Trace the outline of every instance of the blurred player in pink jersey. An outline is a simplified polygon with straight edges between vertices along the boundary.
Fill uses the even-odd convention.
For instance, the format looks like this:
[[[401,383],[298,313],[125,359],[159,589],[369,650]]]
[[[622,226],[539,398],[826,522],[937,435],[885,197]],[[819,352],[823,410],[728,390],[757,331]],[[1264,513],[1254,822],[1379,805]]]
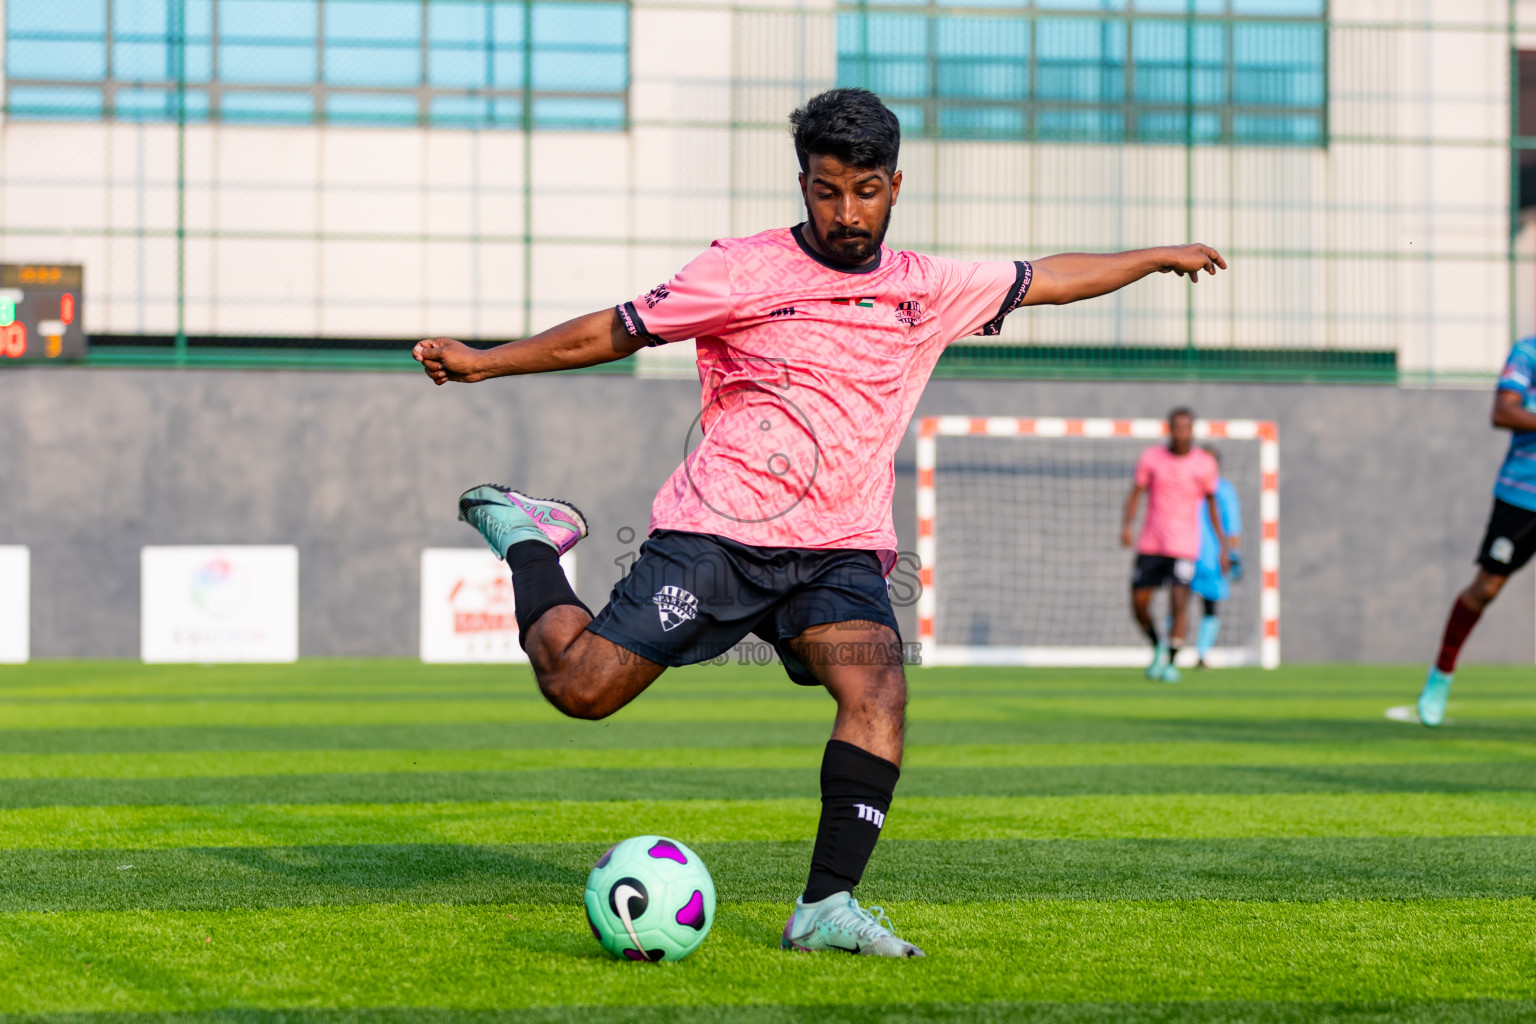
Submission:
[[[1168,443],[1144,449],[1136,465],[1133,485],[1125,503],[1121,541],[1127,549],[1133,545],[1133,528],[1141,495],[1147,494],[1147,509],[1139,540],[1135,542],[1137,554],[1132,577],[1132,602],[1135,619],[1154,646],[1153,660],[1146,671],[1147,678],[1176,684],[1181,677],[1174,663],[1185,631],[1188,598],[1201,548],[1200,503],[1206,503],[1217,539],[1221,572],[1230,568],[1228,545],[1215,499],[1220,475],[1217,461],[1209,452],[1193,446],[1194,415],[1188,408],[1177,408],[1168,415]],[[1155,590],[1169,583],[1172,622],[1167,643],[1160,638],[1149,608]]]
[[[696,339],[702,410],[690,453],[654,499],[648,539],[634,565],[595,618],[573,593],[556,560],[588,531],[575,507],[493,484],[473,488],[460,498],[460,517],[476,527],[512,571],[520,634],[544,696],[569,716],[600,720],[633,700],[667,668],[713,659],[752,633],[775,647],[792,681],[829,690],[837,711],[821,769],[822,808],[806,887],[784,928],[783,948],[903,957],[923,954],[852,896],[885,821],[899,774],[907,697],[902,648],[885,580],[897,553],[891,514],[895,451],[939,355],[953,340],[999,332],[1003,319],[1021,306],[1066,303],[1110,293],[1157,271],[1197,277],[1226,266],[1216,250],[1195,244],[1104,255],[1068,254],[1039,259],[972,263],[886,248],[883,242],[902,184],[899,122],[873,93],[838,88],[815,97],[790,116],[807,219],[798,225],[715,242],[668,282],[628,302],[569,321],[525,340],[482,351],[444,337],[420,342],[413,353],[436,384],[569,369],[622,359],[642,347]]]

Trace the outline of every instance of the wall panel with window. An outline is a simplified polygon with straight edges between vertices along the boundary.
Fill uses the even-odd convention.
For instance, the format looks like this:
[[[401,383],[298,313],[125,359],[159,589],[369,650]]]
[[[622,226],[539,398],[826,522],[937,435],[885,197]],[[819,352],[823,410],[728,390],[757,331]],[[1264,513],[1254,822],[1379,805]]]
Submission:
[[[1326,0],[859,0],[839,5],[838,83],[869,88],[883,95],[901,117],[907,134],[939,137],[1098,142],[1178,142],[1323,146],[1327,142]]]
[[[9,0],[6,4],[6,111],[15,118],[225,121],[274,123],[423,124],[527,129],[622,129],[628,123],[629,5],[606,0]]]

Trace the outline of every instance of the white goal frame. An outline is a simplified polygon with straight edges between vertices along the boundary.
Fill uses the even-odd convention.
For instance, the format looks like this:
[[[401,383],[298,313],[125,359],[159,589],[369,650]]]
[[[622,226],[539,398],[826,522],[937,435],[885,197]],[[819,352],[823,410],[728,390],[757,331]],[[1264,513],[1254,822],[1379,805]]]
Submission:
[[[1147,662],[1146,650],[1132,646],[993,646],[939,645],[935,639],[935,623],[942,575],[937,571],[937,437],[951,436],[1079,438],[1086,444],[1095,439],[1122,438],[1156,440],[1166,436],[1167,426],[1163,419],[944,416],[921,418],[917,446],[917,519],[921,590],[917,604],[918,632],[923,664],[1085,667],[1137,667]],[[1208,660],[1216,667],[1256,663],[1269,670],[1280,665],[1279,534],[1279,443],[1277,425],[1270,420],[1197,420],[1194,426],[1196,439],[1258,440],[1261,487],[1259,507],[1260,539],[1258,556],[1261,628],[1257,658],[1246,648],[1216,648]]]

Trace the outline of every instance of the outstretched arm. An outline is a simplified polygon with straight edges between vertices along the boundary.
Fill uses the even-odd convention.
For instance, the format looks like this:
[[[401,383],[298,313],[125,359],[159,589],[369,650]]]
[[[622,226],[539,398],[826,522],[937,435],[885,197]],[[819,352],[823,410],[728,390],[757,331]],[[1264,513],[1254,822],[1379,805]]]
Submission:
[[[1155,272],[1173,272],[1197,282],[1200,271],[1214,275],[1217,269],[1226,269],[1227,265],[1221,255],[1211,247],[1199,243],[1106,254],[1071,253],[1055,255],[1032,261],[1033,277],[1024,305],[1064,304],[1108,294]]]
[[[646,340],[629,336],[617,311],[612,308],[573,319],[529,338],[507,343],[488,350],[478,350],[451,338],[426,339],[415,344],[412,354],[437,385],[449,382],[475,382],[499,376],[537,373],[592,366],[625,358],[646,345]]]

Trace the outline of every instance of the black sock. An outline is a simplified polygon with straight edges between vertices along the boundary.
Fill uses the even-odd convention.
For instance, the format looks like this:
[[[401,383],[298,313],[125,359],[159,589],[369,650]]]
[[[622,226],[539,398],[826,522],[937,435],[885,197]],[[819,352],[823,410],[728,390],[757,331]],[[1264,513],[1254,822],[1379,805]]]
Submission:
[[[853,745],[833,738],[827,744],[821,769],[822,808],[804,900],[810,904],[838,892],[852,890],[858,883],[878,839],[900,772],[899,766]]]
[[[562,605],[574,605],[591,612],[576,596],[559,562],[556,550],[551,544],[533,540],[512,544],[506,552],[506,562],[512,573],[515,603],[515,616],[518,624],[520,644],[526,649],[526,640],[530,627],[549,609]]]
[[[1150,622],[1142,627],[1144,632],[1154,647],[1160,646],[1161,642],[1155,625]]]
[[[1170,643],[1169,650],[1169,663],[1172,664],[1176,661],[1181,649],[1181,644],[1174,643]]]

